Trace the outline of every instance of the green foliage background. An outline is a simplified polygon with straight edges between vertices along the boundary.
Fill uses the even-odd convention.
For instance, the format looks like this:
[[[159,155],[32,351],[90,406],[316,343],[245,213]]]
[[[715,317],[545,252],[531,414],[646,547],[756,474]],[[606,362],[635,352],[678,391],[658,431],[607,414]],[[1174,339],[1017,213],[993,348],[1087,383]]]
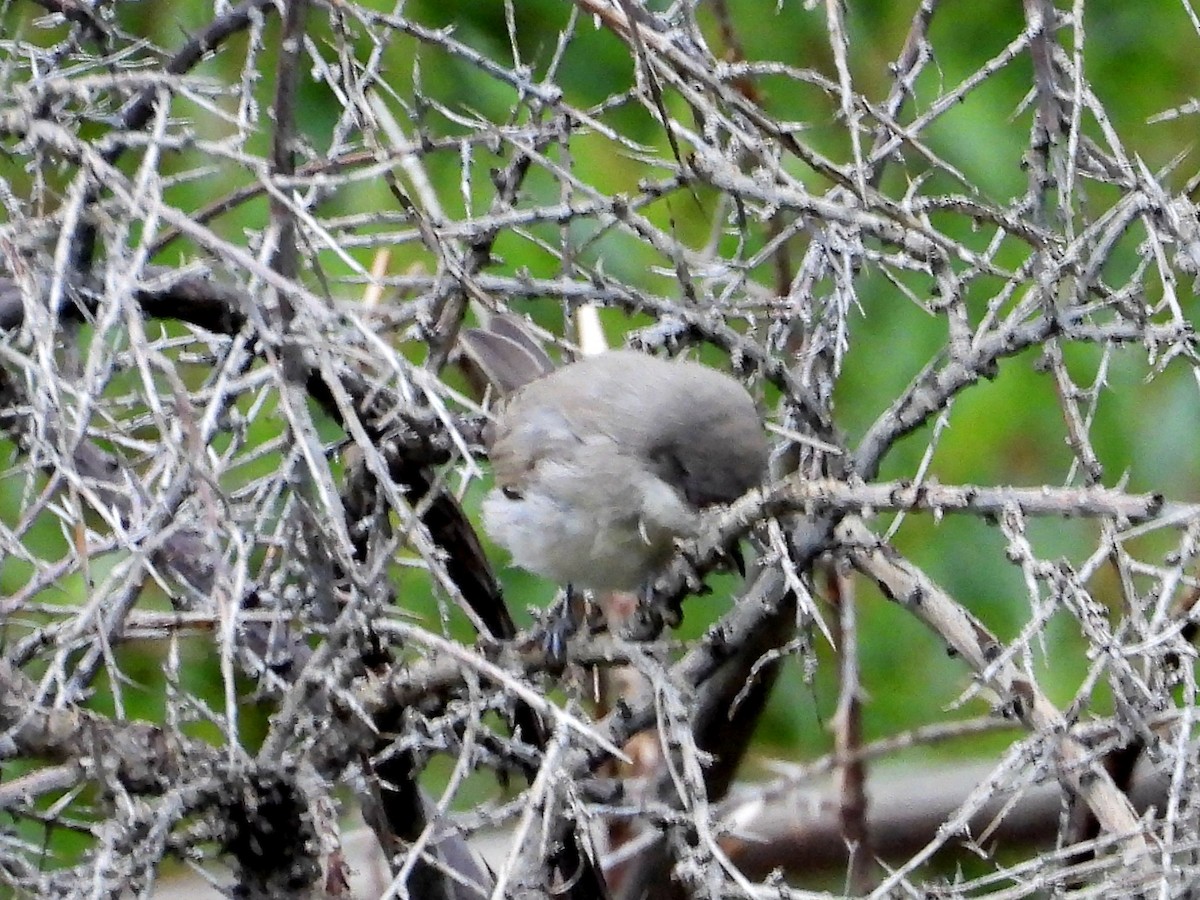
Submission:
[[[1150,121],[1198,94],[1197,35],[1178,0],[1087,5],[1086,74],[1116,130],[1147,168],[1176,190],[1195,170],[1195,116]],[[970,389],[954,406],[930,473],[945,484],[1065,484],[1072,459],[1050,377],[1029,352],[1004,362],[995,380]],[[1127,346],[1113,355],[1093,434],[1106,466],[1104,483],[1195,501],[1200,474],[1195,447],[1198,399],[1192,372],[1171,365],[1155,378],[1144,348]],[[978,698],[961,711],[950,708],[970,682],[966,668],[910,616],[863,587],[860,619],[867,738],[987,709]],[[851,445],[943,344],[945,327],[880,278],[863,276],[837,397],[836,420]],[[1023,158],[1029,144],[1031,62],[1021,55],[925,134],[931,150],[958,169],[984,198],[1002,205],[1028,187]],[[974,519],[909,515],[895,542],[1005,640],[1014,637],[1030,613],[1021,573],[1006,561],[999,530]],[[462,62],[429,54],[414,41],[394,41],[384,66],[399,115],[407,104],[433,134],[453,134],[455,126],[434,109],[414,107],[414,83],[450,110],[504,122],[518,99],[513,91]],[[1020,3],[959,3],[943,3],[929,35],[936,60],[918,82],[905,121],[1000,52],[1025,27]],[[793,662],[777,690],[759,736],[761,752],[798,761],[827,751],[837,685],[830,649],[819,638],[815,669]],[[824,12],[793,0],[729,0],[730,15],[748,60],[774,60],[837,78]],[[915,3],[849,0],[850,72],[858,91],[883,100]],[[575,106],[588,106],[634,83],[628,48],[605,31],[583,21],[555,79]],[[848,128],[826,92],[766,76],[759,83],[767,110],[782,120],[804,123],[804,138],[836,160],[851,159]],[[432,27],[453,27],[456,38],[494,59],[511,58],[503,3],[481,0],[410,0],[404,13]],[[210,20],[210,8],[181,0],[116,4],[120,27],[168,50]],[[235,160],[212,161],[193,152],[169,154],[162,171],[182,176],[166,195],[180,209],[193,209],[251,179]],[[576,176],[606,192],[634,190],[647,168],[598,136],[581,136],[570,144]],[[673,277],[639,242],[612,232],[589,246],[590,262],[666,295],[678,294]],[[536,73],[543,72],[572,7],[556,0],[514,0],[519,52]],[[1086,643],[1068,618],[1059,614],[1040,662],[1053,701],[1068,704],[1088,665]],[[162,718],[161,646],[122,647],[120,660],[145,705],[128,707],[130,717]],[[1094,524],[1040,521],[1031,527],[1040,555],[1077,561],[1095,547]],[[302,130],[318,151],[339,113],[337,98],[326,84],[304,77]],[[506,235],[495,251],[499,271],[554,274],[558,262],[529,241]],[[644,212],[693,247],[707,240],[706,221],[677,196]],[[194,74],[212,81],[218,104],[238,103],[241,53],[231,49],[207,60]],[[0,6],[0,30],[33,42],[61,37],[61,26],[45,27],[32,3]],[[670,159],[661,126],[641,108],[626,106],[607,120],[629,137]],[[426,160],[438,194],[456,215],[462,212],[460,157],[448,151]],[[219,218],[212,227],[231,241],[243,242],[266,223],[267,202],[261,198]],[[398,564],[395,573],[403,602],[432,622],[440,615],[422,571]],[[205,638],[189,641],[184,672],[214,698],[220,695],[220,678]],[[31,475],[16,467],[0,474],[0,518],[12,525],[28,501]],[[723,609],[736,582],[726,577],[715,595],[690,601],[680,637],[695,635]],[[51,560],[67,552],[70,538],[47,512],[27,539],[30,555]],[[930,437],[925,428],[904,441],[887,459],[881,478],[911,478]],[[338,193],[326,215],[388,206],[383,183],[366,182]],[[554,587],[505,567],[506,593],[515,607],[543,605]],[[1101,359],[1096,348],[1068,347],[1069,368],[1079,384],[1090,384]],[[29,174],[16,156],[1,155],[0,174],[17,197],[29,194]],[[270,50],[247,81],[258,104],[271,103]],[[361,292],[344,266],[328,254],[321,264],[347,301]],[[0,595],[12,592],[29,577],[27,562],[0,560]],[[88,592],[81,578],[59,583],[49,603],[78,603]],[[166,248],[156,262],[179,264],[200,254],[182,239]],[[1009,740],[1001,735],[965,742],[942,752],[979,754]],[[413,243],[398,248],[392,271],[423,263],[426,255]],[[219,120],[196,110],[197,139],[222,138]],[[71,172],[42,172],[50,190],[40,200],[53,205]],[[715,51],[724,47],[709,5],[696,9]],[[545,177],[533,176],[525,188],[530,196],[554,198],[559,189]],[[641,321],[606,312],[606,323],[613,341]],[[544,303],[526,307],[547,327],[560,327],[559,311]],[[792,171],[818,195],[831,186],[792,160]],[[477,203],[485,203],[490,187],[482,160],[473,180]],[[350,255],[368,267],[376,247],[348,241]],[[905,286],[921,299],[933,294],[929,281],[912,277]],[[1131,270],[1139,261],[1132,243],[1113,265]],[[906,188],[896,167],[883,187],[893,197]],[[1104,188],[1089,183],[1086,202],[1110,203]],[[450,613],[452,631],[467,640],[471,632],[457,613]],[[276,436],[278,424],[260,416],[261,442]],[[322,16],[312,15],[311,40],[323,47]],[[266,47],[274,46],[279,22],[272,16],[266,25]],[[475,484],[466,495],[473,511],[486,485]],[[0,442],[0,459],[17,460],[13,444]],[[979,247],[987,237],[961,233],[951,236]],[[1195,312],[1190,285],[1180,285],[1181,299]],[[263,132],[250,143],[264,154],[270,137]],[[1084,132],[1101,141],[1097,124],[1085,120]],[[1115,584],[1096,592],[1117,603]],[[696,201],[706,207],[716,199],[700,190]],[[672,111],[687,115],[675,98],[667,97]],[[261,724],[245,726],[248,744]],[[94,706],[111,708],[101,692]]]

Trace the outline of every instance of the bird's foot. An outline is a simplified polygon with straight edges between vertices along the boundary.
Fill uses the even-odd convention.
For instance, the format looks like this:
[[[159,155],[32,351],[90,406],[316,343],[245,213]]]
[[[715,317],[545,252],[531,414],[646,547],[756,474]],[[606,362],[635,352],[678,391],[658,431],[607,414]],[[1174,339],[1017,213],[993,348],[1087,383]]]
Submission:
[[[658,639],[665,627],[676,628],[682,620],[681,596],[668,597],[664,594],[655,591],[653,582],[647,582],[637,593],[638,602],[623,624],[621,631],[624,638],[636,641],[649,641]]]
[[[575,590],[570,584],[566,586],[561,600],[555,603],[547,613],[543,627],[541,642],[551,668],[561,673],[566,663],[566,650],[569,639],[576,633],[583,618],[584,599],[582,593]]]
[[[698,596],[704,596],[712,593],[712,589],[704,581],[700,566],[700,560],[693,545],[686,544],[679,548],[679,557],[681,561],[681,572],[686,588],[686,593]]]

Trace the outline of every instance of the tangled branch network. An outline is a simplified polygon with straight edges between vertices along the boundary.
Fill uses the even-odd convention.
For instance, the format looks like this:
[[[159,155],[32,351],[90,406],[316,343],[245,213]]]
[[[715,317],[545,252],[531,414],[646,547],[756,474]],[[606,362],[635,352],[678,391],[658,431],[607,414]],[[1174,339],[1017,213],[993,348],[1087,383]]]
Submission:
[[[1200,479],[1195,279],[1200,270],[1194,141],[1200,23],[1188,2],[977,4],[602,0],[283,2],[125,4],[11,0],[0,11],[0,894],[24,897],[200,896],[485,898],[1185,896],[1200,876],[1195,651]],[[660,578],[639,595],[590,596],[561,646],[545,640],[554,586],[514,569],[477,527],[491,476],[481,435],[495,404],[460,347],[463,330],[499,316],[523,323],[562,362],[604,344],[704,362],[746,385],[772,437],[770,477],[735,501],[709,510]]]

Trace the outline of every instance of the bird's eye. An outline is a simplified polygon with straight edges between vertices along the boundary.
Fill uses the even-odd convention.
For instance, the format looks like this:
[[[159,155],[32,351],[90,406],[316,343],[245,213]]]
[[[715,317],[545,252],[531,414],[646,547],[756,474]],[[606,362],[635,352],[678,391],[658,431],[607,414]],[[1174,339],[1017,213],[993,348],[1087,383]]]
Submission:
[[[516,501],[522,499],[522,495],[517,489],[510,486],[501,487],[501,492],[507,499]]]

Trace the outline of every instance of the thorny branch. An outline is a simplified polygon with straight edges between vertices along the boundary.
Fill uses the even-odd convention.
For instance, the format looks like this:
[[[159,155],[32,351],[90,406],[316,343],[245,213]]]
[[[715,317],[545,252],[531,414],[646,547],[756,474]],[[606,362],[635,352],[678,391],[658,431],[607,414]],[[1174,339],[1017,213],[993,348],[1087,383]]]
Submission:
[[[991,41],[974,41],[975,12],[924,0],[869,14],[861,4],[644,3],[639,0],[368,5],[249,1],[162,29],[117,5],[20,0],[0,10],[0,451],[0,888],[23,896],[152,895],[165,859],[185,858],[244,896],[352,897],[338,812],[361,811],[385,855],[387,897],[779,896],[778,868],[803,892],[819,869],[847,872],[844,895],[1032,895],[1079,885],[1097,896],[1176,894],[1199,878],[1194,652],[1200,519],[1193,451],[1198,361],[1190,281],[1200,273],[1200,226],[1182,121],[1195,114],[1197,84],[1162,85],[1168,106],[1132,121],[1115,98],[1130,91],[1097,41],[1099,5],[1032,0],[994,15]],[[593,619],[558,658],[545,653],[529,582],[509,577],[474,527],[487,400],[455,366],[458,331],[489,311],[515,312],[570,356],[582,306],[599,309],[611,337],[652,353],[705,355],[754,389],[777,441],[771,481],[708,518],[634,615]],[[875,591],[923,636],[951,650],[943,709],[899,697],[917,682],[879,682],[871,661],[919,652],[888,644]],[[739,772],[778,705],[798,720],[795,676],[808,679],[822,759],[807,764],[792,747],[772,784]],[[1012,736],[973,784],[949,784],[938,762],[896,779],[878,774],[886,758],[988,731]],[[757,555],[729,604],[690,601],[743,538]],[[880,704],[936,710],[901,734],[869,737]],[[1200,21],[1173,5],[1178,55],[1193,57]],[[680,616],[707,620],[688,640],[661,631]],[[485,865],[475,854],[488,834],[505,844]],[[968,852],[976,874],[945,885]],[[895,812],[930,797],[914,819]],[[825,790],[810,810],[794,797]]]

